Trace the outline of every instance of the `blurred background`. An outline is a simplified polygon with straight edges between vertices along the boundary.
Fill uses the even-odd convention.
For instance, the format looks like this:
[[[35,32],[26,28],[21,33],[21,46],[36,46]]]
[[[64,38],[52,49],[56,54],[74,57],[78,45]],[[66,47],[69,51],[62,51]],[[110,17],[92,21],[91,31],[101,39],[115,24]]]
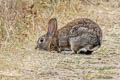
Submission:
[[[44,67],[39,68],[39,69],[44,70],[48,69],[52,70],[51,67],[55,66],[54,63],[58,63],[56,61],[60,62],[62,60],[59,58],[66,60],[66,56],[71,58],[70,60],[72,60],[81,61],[81,57],[79,55],[75,55],[80,57],[80,59],[78,59],[78,57],[75,58],[74,55],[67,55],[53,54],[51,53],[38,51],[34,50],[36,43],[36,42],[41,35],[44,34],[47,29],[47,24],[50,18],[56,17],[58,21],[58,27],[60,28],[72,20],[76,19],[77,18],[88,18],[92,20],[98,24],[101,28],[103,32],[103,43],[101,48],[96,52],[95,51],[95,56],[93,55],[91,55],[89,59],[93,58],[94,58],[95,59],[91,60],[98,59],[93,57],[97,57],[98,53],[100,56],[107,55],[107,56],[111,53],[119,54],[120,52],[120,0],[0,0],[0,65],[0,77],[2,79],[2,77],[10,76],[14,77],[13,75],[21,74],[26,73],[23,75],[27,74],[26,77],[33,75],[29,70],[35,70],[37,71],[38,67],[41,65],[46,67],[42,68]],[[113,59],[109,57],[104,56],[106,59],[110,59],[107,64],[109,64],[109,61],[112,61]],[[115,57],[114,60],[119,61],[118,56],[112,56]],[[27,80],[37,80],[33,77],[29,79]],[[3,78],[5,80],[11,80],[11,78]],[[111,69],[111,67],[105,67],[105,69]],[[82,79],[85,80],[94,80],[92,79]],[[14,79],[18,80],[20,78],[18,77]],[[47,57],[44,61],[43,57]],[[39,62],[44,62],[42,63],[38,65]],[[61,79],[64,80],[71,80],[69,79]],[[67,65],[61,65],[65,67]],[[49,64],[48,62],[52,61]],[[87,59],[89,58],[85,58],[85,60]],[[115,69],[119,69],[117,68],[115,67]],[[26,69],[30,69],[27,71]],[[103,80],[104,76],[103,76],[102,80]],[[83,58],[86,57],[85,55]],[[63,63],[67,64],[66,62]],[[47,62],[49,65],[48,67]],[[75,59],[73,59],[74,56]],[[97,68],[92,69],[93,70]],[[55,62],[54,60],[55,57]]]
[[[103,36],[109,31],[106,31],[112,27],[112,30],[108,35],[112,34],[112,31],[115,30],[115,27],[118,26],[119,28],[120,24],[120,1],[118,0],[0,0],[0,49],[3,50],[9,48],[9,50],[13,50],[13,47],[15,50],[15,48],[25,44],[26,41],[26,43],[34,41],[42,34],[42,31],[45,31],[47,27],[47,23],[50,18],[55,17],[57,18],[59,28],[60,28],[70,21],[77,18],[89,18],[98,23],[103,30],[104,35]],[[112,35],[116,34],[117,34],[118,31],[114,31],[116,32]]]

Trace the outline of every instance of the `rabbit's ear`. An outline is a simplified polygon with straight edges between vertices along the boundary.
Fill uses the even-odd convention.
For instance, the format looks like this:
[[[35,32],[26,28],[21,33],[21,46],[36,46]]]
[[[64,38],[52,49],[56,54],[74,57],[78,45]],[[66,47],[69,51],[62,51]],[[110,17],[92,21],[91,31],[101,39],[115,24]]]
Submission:
[[[55,18],[51,18],[48,23],[48,33],[47,31],[48,35],[55,35],[57,31],[57,19]]]

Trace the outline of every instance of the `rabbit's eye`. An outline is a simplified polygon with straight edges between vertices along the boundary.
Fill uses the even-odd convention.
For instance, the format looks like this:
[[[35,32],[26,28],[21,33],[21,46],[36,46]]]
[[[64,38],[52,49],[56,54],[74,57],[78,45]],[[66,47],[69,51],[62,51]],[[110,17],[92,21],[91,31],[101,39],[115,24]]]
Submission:
[[[42,38],[40,38],[40,42],[43,42],[45,40]]]

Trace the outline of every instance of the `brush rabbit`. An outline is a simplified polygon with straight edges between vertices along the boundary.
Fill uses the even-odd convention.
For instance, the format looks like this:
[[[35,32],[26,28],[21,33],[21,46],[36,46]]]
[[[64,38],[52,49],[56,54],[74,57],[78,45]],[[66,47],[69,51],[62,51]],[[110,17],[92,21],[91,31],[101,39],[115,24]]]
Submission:
[[[85,18],[79,18],[72,21],[67,24],[63,27],[61,29],[57,30],[58,26],[57,23],[57,19],[55,18],[51,18],[48,23],[48,29],[47,33],[40,37],[37,42],[37,47],[36,45],[35,49],[41,49],[49,51],[53,51],[53,50],[61,52],[63,51],[70,50],[73,52],[71,53],[78,53],[82,51],[82,49],[86,49],[85,50],[84,52],[87,54],[91,54],[91,53],[99,48],[100,48],[102,41],[102,31],[100,27],[96,23],[89,19]]]

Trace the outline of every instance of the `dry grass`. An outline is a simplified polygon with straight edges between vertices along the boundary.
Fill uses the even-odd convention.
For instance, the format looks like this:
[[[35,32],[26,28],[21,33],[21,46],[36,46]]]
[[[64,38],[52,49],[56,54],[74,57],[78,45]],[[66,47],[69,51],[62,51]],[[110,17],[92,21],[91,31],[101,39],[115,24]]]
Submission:
[[[119,60],[120,54],[120,2],[119,0],[0,0],[0,65],[0,80],[119,80],[120,78],[120,64]],[[85,55],[79,54],[73,55],[65,54],[61,54],[54,52],[38,51],[34,50],[35,45],[38,38],[41,35],[45,32],[48,20],[52,17],[56,17],[58,20],[59,29],[63,26],[68,22],[76,18],[84,17],[89,18],[98,23],[102,29],[103,31],[103,43],[102,47],[91,55]]]

